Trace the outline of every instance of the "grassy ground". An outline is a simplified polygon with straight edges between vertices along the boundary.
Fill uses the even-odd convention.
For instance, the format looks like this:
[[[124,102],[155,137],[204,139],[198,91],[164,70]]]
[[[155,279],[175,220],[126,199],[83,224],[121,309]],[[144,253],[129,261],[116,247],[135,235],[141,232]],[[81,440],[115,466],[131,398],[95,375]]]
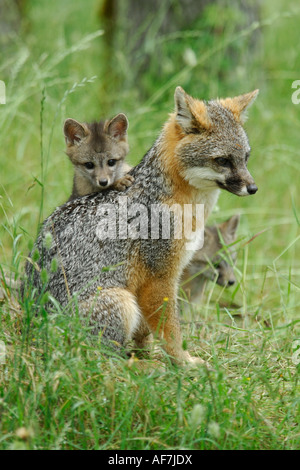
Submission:
[[[38,317],[30,301],[20,307],[7,288],[2,292],[0,307],[0,340],[6,344],[6,363],[0,366],[0,448],[68,449],[299,449],[299,365],[296,341],[300,340],[299,319],[300,262],[299,253],[300,224],[299,157],[300,106],[292,103],[292,81],[299,79],[298,29],[300,14],[295,1],[263,2],[260,24],[248,24],[236,9],[224,6],[222,11],[211,9],[187,32],[164,37],[150,36],[146,49],[152,51],[148,70],[139,76],[137,67],[130,67],[126,51],[120,48],[113,53],[111,63],[119,77],[107,96],[102,32],[97,17],[98,1],[87,10],[84,2],[37,2],[27,2],[27,21],[1,57],[0,77],[7,85],[7,105],[0,105],[1,171],[0,199],[1,211],[1,268],[14,279],[21,275],[28,247],[35,238],[39,222],[70,195],[72,171],[64,151],[62,124],[66,117],[88,120],[123,111],[129,116],[130,126],[131,163],[137,163],[153,142],[172,107],[174,87],[179,84],[196,97],[211,98],[242,93],[260,87],[260,96],[250,111],[247,126],[252,152],[249,166],[259,188],[257,196],[240,199],[228,193],[222,195],[211,219],[220,221],[237,212],[241,214],[236,273],[238,284],[227,292],[213,284],[208,285],[202,305],[182,316],[184,338],[190,351],[211,363],[212,371],[174,368],[162,352],[148,361],[126,360],[115,356],[103,357],[96,339],[90,340],[79,319],[58,314],[49,318],[41,304]],[[164,60],[154,54],[159,45]]]

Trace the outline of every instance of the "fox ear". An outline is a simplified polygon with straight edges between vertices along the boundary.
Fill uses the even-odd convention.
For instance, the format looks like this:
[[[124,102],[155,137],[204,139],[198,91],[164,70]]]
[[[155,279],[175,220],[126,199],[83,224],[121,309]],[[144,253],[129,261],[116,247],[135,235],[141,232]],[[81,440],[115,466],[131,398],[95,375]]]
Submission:
[[[70,118],[65,121],[64,126],[64,133],[67,146],[68,145],[72,145],[76,144],[78,145],[82,140],[82,139],[88,135],[88,131],[86,127],[84,125],[73,119]]]
[[[220,102],[223,106],[232,112],[236,120],[242,124],[246,121],[247,117],[247,110],[249,107],[255,100],[260,90],[257,89],[247,94],[240,95],[236,97],[232,98],[221,99]]]
[[[240,220],[240,215],[236,214],[220,225],[220,229],[225,238],[229,239],[233,241],[235,239]]]
[[[118,141],[125,140],[126,140],[127,134],[127,130],[129,126],[128,120],[125,114],[121,113],[117,115],[108,122],[105,125],[105,131],[114,138]]]
[[[208,116],[206,107],[203,101],[196,100],[189,96],[180,86],[176,87],[174,98],[175,100],[175,107],[176,121],[181,127],[185,133],[196,133],[202,129],[202,130],[210,128],[211,124],[210,120]]]
[[[175,90],[175,94],[174,96],[175,102],[176,122],[181,126],[184,131],[188,132],[193,125],[194,117],[191,111],[190,105],[188,101],[188,96],[182,88],[179,85]]]

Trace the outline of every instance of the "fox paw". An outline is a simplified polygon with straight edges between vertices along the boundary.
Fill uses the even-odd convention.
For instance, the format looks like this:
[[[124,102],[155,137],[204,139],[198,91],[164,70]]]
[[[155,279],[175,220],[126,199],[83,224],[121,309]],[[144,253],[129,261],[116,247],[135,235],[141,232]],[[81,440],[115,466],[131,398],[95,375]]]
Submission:
[[[198,357],[196,357],[190,356],[188,360],[186,361],[191,364],[196,364],[196,365],[200,364],[201,365],[205,365],[206,363],[207,362],[202,359]]]
[[[184,359],[184,363],[188,368],[192,368],[196,367],[200,365],[205,366],[208,368],[210,368],[209,367],[208,363],[199,357],[189,356],[191,355],[187,354]]]
[[[119,191],[123,191],[127,188],[131,186],[134,181],[134,180],[133,176],[127,174],[115,182],[114,187],[115,189]]]

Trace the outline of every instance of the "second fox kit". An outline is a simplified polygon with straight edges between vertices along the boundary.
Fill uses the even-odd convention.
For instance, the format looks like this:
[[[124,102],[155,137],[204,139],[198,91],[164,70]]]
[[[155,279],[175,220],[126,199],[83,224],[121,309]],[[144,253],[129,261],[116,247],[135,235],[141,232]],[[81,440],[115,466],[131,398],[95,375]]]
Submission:
[[[133,338],[139,348],[143,346],[150,331],[158,335],[167,353],[177,362],[204,363],[200,357],[192,357],[183,347],[177,303],[177,293],[182,272],[191,260],[202,239],[202,227],[195,227],[193,217],[194,240],[193,249],[186,250],[190,240],[185,232],[181,238],[175,238],[173,231],[166,239],[159,230],[158,237],[152,237],[149,215],[153,206],[162,211],[167,206],[177,206],[184,212],[185,205],[204,204],[204,223],[216,202],[221,188],[239,196],[254,194],[258,190],[247,168],[250,146],[243,125],[246,109],[257,96],[258,90],[228,99],[205,101],[192,98],[180,86],[175,89],[175,110],[170,116],[156,141],[140,162],[131,172],[134,178],[132,186],[126,189],[126,197],[115,191],[103,191],[87,197],[79,198],[56,209],[45,221],[34,247],[40,254],[39,260],[34,265],[27,260],[26,271],[27,278],[36,295],[47,291],[69,314],[74,298],[79,312],[89,320],[95,334],[101,333],[101,341],[123,345]],[[101,237],[103,227],[110,227],[112,236]],[[48,271],[48,277],[44,285],[40,274],[41,268]],[[47,247],[44,242],[46,235],[50,234],[51,246]],[[57,259],[57,268],[54,272],[51,267],[53,258]],[[123,213],[122,226],[116,222]],[[137,224],[143,236],[134,230]],[[144,209],[137,214],[137,206]],[[125,216],[123,204],[127,207]],[[126,232],[124,237],[124,219]]]
[[[109,121],[88,123],[81,123],[73,119],[67,119],[64,124],[64,132],[67,148],[66,152],[74,166],[74,170],[73,189],[69,201],[81,196],[96,192],[102,191],[111,187],[118,190],[124,190],[133,183],[133,176],[126,174],[131,168],[124,160],[129,150],[127,139],[128,120],[122,112]]]
[[[234,273],[233,264],[236,258],[236,252],[230,247],[225,250],[223,244],[228,245],[232,244],[236,239],[236,233],[239,223],[239,215],[235,215],[226,221],[217,225],[209,226],[205,227],[204,238],[204,244],[202,248],[196,251],[191,262],[184,271],[182,278],[182,287],[191,302],[196,303],[200,302],[202,297],[204,288],[207,280],[211,280],[222,286],[227,287],[233,285],[236,280]]]

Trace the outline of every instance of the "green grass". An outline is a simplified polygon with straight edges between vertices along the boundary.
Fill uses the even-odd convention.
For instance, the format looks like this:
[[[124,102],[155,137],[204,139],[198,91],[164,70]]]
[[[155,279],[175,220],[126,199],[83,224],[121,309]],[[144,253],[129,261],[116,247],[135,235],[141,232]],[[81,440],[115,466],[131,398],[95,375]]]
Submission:
[[[67,199],[71,190],[72,170],[64,151],[62,124],[67,117],[83,120],[105,117],[121,111],[129,116],[130,162],[136,164],[153,142],[173,105],[174,87],[180,84],[193,96],[207,98],[238,94],[260,87],[260,95],[250,111],[247,126],[252,152],[249,166],[259,188],[255,197],[239,198],[223,192],[211,219],[220,222],[238,211],[241,215],[236,272],[238,283],[228,291],[209,283],[202,305],[195,309],[190,306],[181,317],[184,341],[191,353],[200,356],[211,364],[212,370],[174,367],[161,350],[146,360],[128,360],[112,354],[103,356],[99,338],[91,339],[79,318],[71,318],[59,313],[48,317],[42,302],[37,306],[29,299],[21,307],[8,287],[0,297],[0,340],[6,344],[6,363],[0,366],[0,448],[65,449],[298,449],[300,440],[299,364],[296,341],[300,340],[299,317],[300,266],[299,247],[300,197],[298,187],[300,167],[299,150],[300,106],[291,104],[292,82],[299,79],[300,59],[297,48],[300,13],[296,2],[279,0],[263,2],[260,24],[248,24],[234,2],[210,9],[186,31],[160,36],[151,29],[133,67],[128,56],[143,30],[135,34],[129,44],[112,51],[111,62],[115,77],[110,82],[105,63],[104,36],[97,15],[99,4],[95,1],[88,10],[83,2],[40,2],[33,0],[26,7],[27,22],[1,57],[0,77],[7,85],[7,105],[0,105],[1,173],[0,198],[0,266],[12,280],[22,276],[25,259],[36,236],[39,222]],[[150,59],[147,70],[143,71],[142,56],[148,52]],[[163,9],[156,15],[156,23],[163,20]]]

